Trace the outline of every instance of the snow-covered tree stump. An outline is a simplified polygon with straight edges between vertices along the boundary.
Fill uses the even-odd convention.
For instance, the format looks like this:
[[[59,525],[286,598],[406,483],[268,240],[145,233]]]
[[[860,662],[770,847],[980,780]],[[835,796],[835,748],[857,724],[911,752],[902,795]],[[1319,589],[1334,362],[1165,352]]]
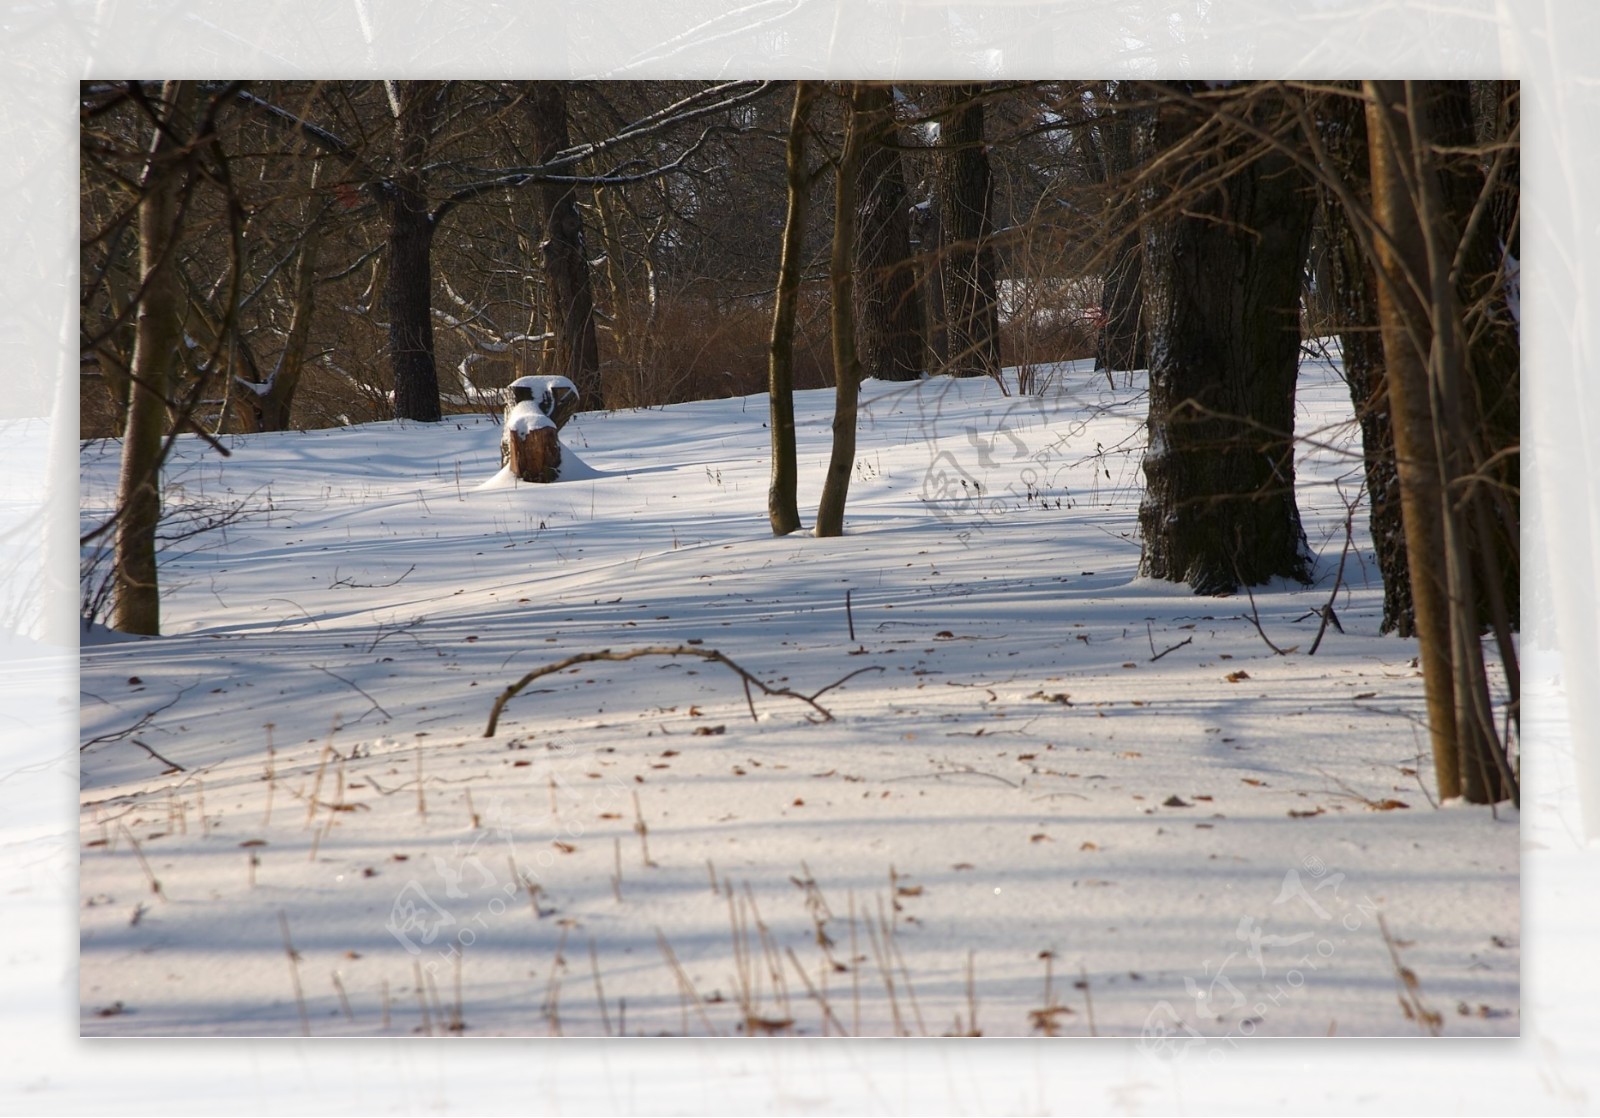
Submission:
[[[556,433],[578,409],[579,393],[572,381],[564,376],[526,376],[515,379],[504,391],[506,409],[501,449],[501,461],[522,481],[544,484],[558,480],[561,463],[561,448]]]
[[[533,402],[539,411],[550,418],[558,431],[576,413],[580,399],[576,385],[566,376],[524,376],[516,379],[504,390],[506,406],[510,409],[523,402]]]
[[[507,415],[503,445],[508,468],[522,481],[542,484],[556,481],[560,475],[561,450],[555,421],[539,410],[532,400],[517,403]]]

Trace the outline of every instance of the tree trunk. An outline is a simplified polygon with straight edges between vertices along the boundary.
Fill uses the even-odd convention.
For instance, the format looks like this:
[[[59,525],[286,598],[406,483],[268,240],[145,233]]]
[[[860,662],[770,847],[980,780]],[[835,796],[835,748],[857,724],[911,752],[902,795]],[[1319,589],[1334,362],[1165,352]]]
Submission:
[[[1516,783],[1497,738],[1487,690],[1464,505],[1470,506],[1473,496],[1457,482],[1472,465],[1463,405],[1467,340],[1453,276],[1458,239],[1451,223],[1430,134],[1439,83],[1365,82],[1374,218],[1386,235],[1377,238],[1380,308],[1427,708],[1440,796],[1484,804],[1517,797]]]
[[[1101,305],[1105,323],[1099,333],[1095,369],[1126,371],[1147,367],[1146,342],[1142,320],[1143,288],[1142,242],[1137,220],[1137,205],[1122,189],[1123,181],[1135,166],[1136,110],[1129,107],[1131,83],[1125,80],[1113,83],[1109,95],[1111,108],[1099,127],[1104,179],[1118,198],[1111,220],[1111,227],[1125,230],[1112,249],[1104,272]]]
[[[1520,623],[1520,454],[1520,339],[1505,301],[1502,262],[1517,240],[1519,161],[1517,154],[1515,85],[1498,87],[1507,100],[1500,107],[1501,120],[1476,124],[1470,81],[1434,81],[1429,126],[1440,149],[1442,202],[1453,234],[1448,248],[1461,264],[1455,295],[1462,309],[1467,380],[1461,398],[1465,422],[1475,441],[1467,450],[1473,460],[1466,498],[1479,506],[1466,527],[1476,572],[1478,614],[1514,630]],[[1497,161],[1490,154],[1499,148],[1507,149]],[[1494,169],[1493,180],[1485,172],[1486,162]],[[1481,197],[1485,205],[1474,220]]]
[[[319,234],[314,224],[302,240],[294,270],[291,318],[281,353],[265,385],[237,378],[231,401],[233,415],[243,430],[257,432],[289,430],[293,400],[301,378],[314,310],[316,259]]]
[[[783,236],[773,322],[769,346],[769,393],[772,470],[768,498],[769,517],[774,535],[783,536],[798,529],[796,441],[793,395],[793,339],[803,261],[802,256],[809,185],[806,163],[806,136],[817,85],[803,80],[797,84],[786,149],[787,211]]]
[[[159,591],[155,539],[161,512],[160,456],[182,335],[183,294],[177,269],[178,205],[188,172],[188,157],[183,149],[192,126],[197,93],[190,82],[168,81],[161,91],[161,117],[144,171],[137,215],[141,285],[130,374],[130,390],[119,481],[119,512],[115,548],[115,597],[112,626],[125,632],[152,636],[160,633]]]
[[[545,183],[538,186],[545,234],[539,245],[543,266],[553,298],[554,314],[552,320],[558,371],[572,380],[579,390],[582,409],[596,409],[604,406],[591,280],[583,227],[574,185],[563,183]],[[528,84],[528,104],[537,161],[542,163],[569,146],[568,115],[565,83],[558,81],[536,81]]]
[[[941,270],[948,371],[955,376],[997,376],[1001,367],[995,252],[991,243],[993,194],[989,160],[984,143],[984,111],[981,85],[965,84],[938,88],[944,111],[940,118],[940,139],[937,155],[936,187],[941,236]]]
[[[1372,259],[1363,249],[1350,215],[1331,190],[1323,189],[1321,196],[1328,247],[1333,310],[1338,326],[1342,359],[1356,417],[1362,430],[1364,470],[1371,534],[1384,588],[1384,610],[1379,632],[1409,637],[1415,633],[1414,612],[1382,338],[1379,332],[1377,279]],[[1324,145],[1337,173],[1360,205],[1370,207],[1371,191],[1365,115],[1353,85],[1347,92],[1329,94],[1314,108]]]
[[[859,203],[855,295],[856,332],[863,375],[897,381],[916,380],[923,370],[922,313],[910,243],[908,200],[895,133],[892,87],[875,83],[863,86],[861,97],[865,107],[863,151],[857,189]]]
[[[436,423],[442,416],[436,367],[431,312],[431,241],[435,225],[428,206],[423,168],[435,116],[442,93],[436,82],[407,81],[394,83],[398,107],[394,125],[397,168],[388,189],[389,218],[387,311],[390,317],[389,337],[394,379],[394,413],[397,418]]]
[[[1139,513],[1143,540],[1142,575],[1187,583],[1199,594],[1223,594],[1279,576],[1309,581],[1310,559],[1294,496],[1293,406],[1300,344],[1298,316],[1301,271],[1309,236],[1313,194],[1288,157],[1272,149],[1250,157],[1218,183],[1195,181],[1249,152],[1252,141],[1218,141],[1177,161],[1183,168],[1153,196],[1145,224],[1146,317],[1150,331],[1150,398],[1144,468],[1148,486]],[[1162,104],[1153,133],[1158,151],[1171,152],[1200,122],[1180,104]],[[1244,111],[1266,118],[1273,106],[1260,103]]]
[[[835,411],[832,424],[832,445],[814,530],[817,538],[843,535],[843,518],[850,477],[855,465],[856,431],[861,370],[855,344],[855,334],[852,266],[855,252],[857,199],[856,192],[867,103],[862,97],[860,84],[852,86],[851,108],[836,176],[834,235],[830,263],[832,347],[836,387]]]

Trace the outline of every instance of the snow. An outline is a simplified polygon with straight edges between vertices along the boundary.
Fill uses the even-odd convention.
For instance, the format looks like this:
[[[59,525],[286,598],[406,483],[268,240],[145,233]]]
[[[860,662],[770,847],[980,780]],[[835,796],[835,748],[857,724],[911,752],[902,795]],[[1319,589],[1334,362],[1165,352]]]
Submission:
[[[517,402],[506,414],[504,424],[507,434],[525,436],[535,429],[556,427],[555,422],[531,400]]]
[[[576,484],[524,485],[496,471],[499,425],[484,417],[232,437],[228,460],[183,437],[172,470],[189,502],[246,500],[248,513],[163,564],[163,638],[84,641],[81,657],[80,1028],[85,1035],[474,1035],[735,1034],[742,1031],[1119,1035],[1190,1067],[1252,1035],[1418,1035],[1397,1001],[1396,968],[1378,918],[1447,1036],[1520,1033],[1518,813],[1457,805],[1435,811],[1414,642],[1378,636],[1382,592],[1360,512],[1335,603],[1343,626],[1307,655],[1345,548],[1346,502],[1361,490],[1348,395],[1332,362],[1307,360],[1298,401],[1300,508],[1318,563],[1313,587],[1278,584],[1220,600],[1136,576],[1144,390],[1073,364],[1054,370],[1048,396],[1005,395],[991,379],[866,384],[844,537],[770,535],[765,395],[575,417],[562,434],[584,454]],[[495,697],[530,670],[584,652],[646,648],[716,650],[764,681],[815,699],[747,692],[733,670],[688,654],[584,664],[532,681],[483,736]],[[829,449],[831,391],[796,396],[802,513],[814,510]],[[104,517],[116,487],[115,452],[89,446],[82,467],[84,525]]]

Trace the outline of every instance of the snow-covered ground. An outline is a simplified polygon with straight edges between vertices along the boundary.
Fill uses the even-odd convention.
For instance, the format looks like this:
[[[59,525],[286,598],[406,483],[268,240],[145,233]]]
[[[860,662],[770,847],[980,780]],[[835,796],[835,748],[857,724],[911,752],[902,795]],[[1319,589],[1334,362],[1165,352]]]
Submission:
[[[1517,813],[1434,803],[1415,643],[1377,635],[1382,598],[1361,507],[1346,554],[1346,502],[1361,494],[1348,394],[1331,363],[1307,360],[1298,401],[1300,506],[1318,563],[1316,581],[1215,600],[1137,577],[1142,387],[1066,365],[1041,396],[1004,395],[992,380],[867,383],[844,538],[772,537],[765,514],[768,438],[765,396],[578,417],[561,432],[575,479],[536,487],[497,476],[499,425],[487,417],[233,438],[228,460],[184,439],[168,476],[168,499],[229,523],[173,544],[163,566],[163,638],[86,637],[81,660],[81,1028],[84,1035],[839,1034],[1125,1035],[1178,1060],[1224,1051],[1247,1035],[1518,1035],[1520,921]],[[587,663],[531,681],[484,736],[497,695],[532,669],[584,652],[651,647],[715,650],[767,683],[814,699],[749,692],[728,666],[690,655]],[[831,392],[798,396],[800,506],[809,526],[828,452]],[[83,523],[104,517],[116,479],[115,445],[85,449]],[[1340,622],[1310,655],[1330,595]]]

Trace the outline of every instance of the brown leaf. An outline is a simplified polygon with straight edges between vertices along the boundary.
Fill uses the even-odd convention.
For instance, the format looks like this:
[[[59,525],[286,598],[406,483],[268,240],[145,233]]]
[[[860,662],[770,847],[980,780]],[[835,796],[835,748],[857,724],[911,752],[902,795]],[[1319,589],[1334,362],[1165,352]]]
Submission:
[[[1029,841],[1035,843],[1054,841],[1048,834],[1041,832],[1031,835]]]
[[[1162,806],[1178,808],[1184,808],[1194,806],[1184,801],[1175,794],[1170,796],[1163,802]]]
[[[1408,809],[1409,805],[1405,802],[1394,799],[1386,799],[1381,801],[1368,803],[1368,809],[1375,811],[1388,811],[1402,809]]]
[[[563,853],[572,853],[577,849],[575,845],[558,840],[553,840],[553,845]]]
[[[1238,670],[1228,674],[1225,678],[1227,682],[1239,682],[1251,678],[1247,672],[1243,670]]]

